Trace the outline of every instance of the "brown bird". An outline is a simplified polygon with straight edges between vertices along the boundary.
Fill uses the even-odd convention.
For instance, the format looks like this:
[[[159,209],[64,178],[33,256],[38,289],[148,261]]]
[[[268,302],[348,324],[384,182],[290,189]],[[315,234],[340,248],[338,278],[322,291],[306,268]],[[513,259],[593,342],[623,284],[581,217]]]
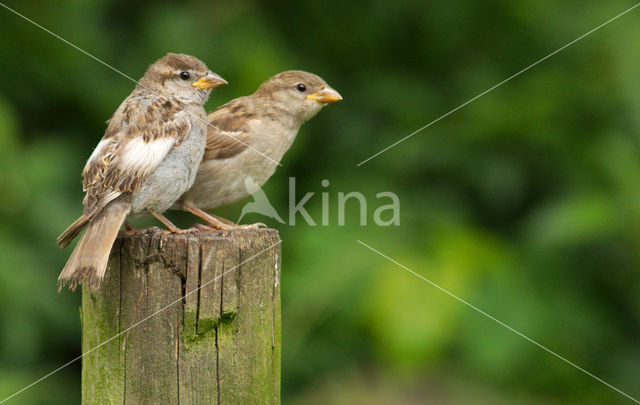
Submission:
[[[106,271],[110,250],[120,228],[127,216],[151,214],[173,231],[180,231],[161,214],[168,208],[192,185],[203,155],[208,124],[203,106],[214,87],[227,83],[224,79],[209,70],[205,64],[193,56],[170,53],[150,66],[132,93],[119,107],[108,122],[107,130],[86,164],[82,173],[85,194],[83,215],[58,237],[57,242],[60,247],[65,247],[86,227],[86,231],[73,251],[58,279],[58,291],[67,283],[73,291],[79,282],[91,289],[98,289]]]
[[[342,96],[317,75],[302,71],[291,70],[277,74],[266,81],[251,95],[234,99],[208,114],[211,125],[208,129],[207,142],[203,159],[194,184],[180,199],[177,206],[202,218],[215,229],[228,229],[254,227],[260,224],[241,226],[203,211],[235,202],[251,194],[266,182],[274,172],[280,160],[292,144],[302,124],[317,114],[326,104],[342,100]]]

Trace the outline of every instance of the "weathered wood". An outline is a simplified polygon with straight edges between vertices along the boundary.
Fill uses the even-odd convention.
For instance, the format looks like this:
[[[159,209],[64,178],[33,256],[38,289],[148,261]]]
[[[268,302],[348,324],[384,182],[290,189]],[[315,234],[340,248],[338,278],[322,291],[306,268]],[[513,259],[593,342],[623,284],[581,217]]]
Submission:
[[[277,231],[268,229],[175,235],[159,234],[120,237],[114,245],[105,279],[97,293],[84,289],[81,312],[83,335],[83,353],[100,346],[83,357],[82,378],[82,404],[280,404],[280,248]]]

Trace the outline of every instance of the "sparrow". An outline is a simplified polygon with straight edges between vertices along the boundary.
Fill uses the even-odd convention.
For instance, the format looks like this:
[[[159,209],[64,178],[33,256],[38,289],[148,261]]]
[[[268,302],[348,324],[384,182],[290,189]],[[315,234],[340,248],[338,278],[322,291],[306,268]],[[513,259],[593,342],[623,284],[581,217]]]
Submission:
[[[151,214],[173,232],[181,231],[162,215],[193,183],[204,152],[208,123],[203,105],[208,99],[212,88],[228,83],[222,77],[210,71],[204,63],[193,56],[169,53],[150,66],[133,91],[118,108],[108,122],[106,132],[86,163],[82,175],[85,194],[83,214],[58,237],[57,244],[63,249],[86,227],[85,232],[73,251],[58,279],[58,292],[67,283],[72,291],[81,282],[91,290],[98,289],[106,271],[110,250],[126,217]]]
[[[263,224],[238,225],[204,211],[229,204],[246,197],[254,192],[271,177],[283,156],[292,144],[302,124],[316,115],[325,105],[342,100],[342,96],[317,75],[303,71],[289,70],[278,74],[268,79],[251,95],[234,99],[208,114],[209,125],[205,152],[193,186],[183,195],[174,208],[180,208],[202,218],[214,229],[230,229],[256,227]]]

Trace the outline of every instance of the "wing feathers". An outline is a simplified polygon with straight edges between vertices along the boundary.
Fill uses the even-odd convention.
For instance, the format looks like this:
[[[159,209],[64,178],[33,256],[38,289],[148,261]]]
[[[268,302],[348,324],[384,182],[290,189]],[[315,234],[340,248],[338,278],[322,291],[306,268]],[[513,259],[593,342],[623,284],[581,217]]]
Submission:
[[[83,186],[86,192],[84,215],[91,218],[107,204],[124,192],[132,192],[137,190],[145,178],[161,163],[172,148],[183,141],[189,132],[191,124],[187,113],[161,96],[151,101],[147,96],[141,99],[131,95],[118,109],[109,122],[109,127],[105,136],[94,150],[83,171]],[[135,103],[139,103],[139,108],[132,107]]]
[[[204,160],[229,158],[238,154],[245,150],[251,141],[251,133],[246,130],[246,122],[254,116],[253,104],[248,96],[233,100],[208,114],[208,119],[211,124],[208,129]]]

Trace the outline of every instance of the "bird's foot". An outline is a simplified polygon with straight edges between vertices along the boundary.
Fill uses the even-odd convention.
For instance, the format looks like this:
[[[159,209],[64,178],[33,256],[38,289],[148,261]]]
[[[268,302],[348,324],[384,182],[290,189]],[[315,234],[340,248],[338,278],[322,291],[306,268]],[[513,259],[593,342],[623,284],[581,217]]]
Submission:
[[[253,229],[259,229],[262,227],[266,228],[267,227],[264,223],[247,224],[243,225],[232,223],[215,222],[211,222],[207,225],[199,224],[194,225],[197,229],[202,231],[223,230],[230,230]]]
[[[258,223],[242,225],[237,225],[235,226],[239,228],[237,229],[254,229],[267,228],[267,225],[263,223],[259,222]]]
[[[152,227],[139,229],[140,228],[134,228],[130,226],[125,226],[125,230],[118,233],[119,236],[125,236],[142,235],[150,233],[154,233],[160,231],[160,228],[156,227],[157,226]]]
[[[177,227],[173,229],[169,229],[168,232],[172,234],[180,234],[178,235],[188,234],[193,232],[193,229],[191,228],[186,229],[178,228]]]
[[[192,232],[207,232],[216,230],[220,229],[216,228],[203,224],[197,223],[195,223],[188,229]]]

